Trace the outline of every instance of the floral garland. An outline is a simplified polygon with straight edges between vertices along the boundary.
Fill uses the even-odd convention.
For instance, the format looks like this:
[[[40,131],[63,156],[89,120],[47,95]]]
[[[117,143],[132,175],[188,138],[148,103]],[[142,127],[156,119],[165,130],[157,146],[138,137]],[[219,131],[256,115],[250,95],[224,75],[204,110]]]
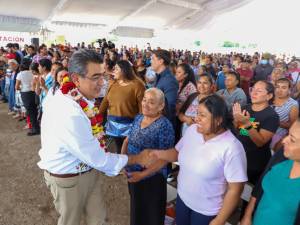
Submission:
[[[88,106],[88,103],[85,101],[83,97],[79,92],[77,88],[73,82],[71,82],[68,74],[64,74],[62,84],[60,89],[63,94],[68,96],[78,103],[89,119],[91,124],[93,137],[94,136],[99,141],[100,145],[100,147],[104,149],[105,151],[107,150],[106,145],[105,137],[105,133],[102,125],[103,119],[102,115],[99,113],[99,109],[97,107],[93,107],[91,110]]]

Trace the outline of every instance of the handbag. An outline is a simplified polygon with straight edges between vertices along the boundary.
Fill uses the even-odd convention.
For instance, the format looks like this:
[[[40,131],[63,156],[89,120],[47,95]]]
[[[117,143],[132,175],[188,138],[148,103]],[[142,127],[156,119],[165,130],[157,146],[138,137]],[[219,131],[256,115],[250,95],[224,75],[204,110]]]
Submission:
[[[131,128],[133,120],[133,119],[127,117],[123,117],[108,115],[107,117],[107,121],[105,127],[106,128],[105,131],[106,135],[112,136],[115,137],[127,137]]]

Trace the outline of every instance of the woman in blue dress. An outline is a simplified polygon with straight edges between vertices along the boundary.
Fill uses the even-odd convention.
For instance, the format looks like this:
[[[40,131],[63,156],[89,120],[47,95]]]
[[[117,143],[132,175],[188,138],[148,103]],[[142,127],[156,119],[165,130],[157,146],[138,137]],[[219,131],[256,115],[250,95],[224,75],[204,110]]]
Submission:
[[[129,166],[126,168],[128,179],[128,183],[130,198],[130,225],[163,225],[164,223],[166,200],[166,181],[167,173],[166,162],[161,159],[146,169],[138,165]],[[163,111],[165,104],[165,98],[163,92],[156,88],[151,88],[147,90],[146,89],[142,103],[142,114],[137,116],[134,121],[129,135],[125,140],[122,147],[122,153],[124,154],[133,155],[138,154],[145,149],[167,149],[174,146],[174,132],[171,122],[163,115]]]

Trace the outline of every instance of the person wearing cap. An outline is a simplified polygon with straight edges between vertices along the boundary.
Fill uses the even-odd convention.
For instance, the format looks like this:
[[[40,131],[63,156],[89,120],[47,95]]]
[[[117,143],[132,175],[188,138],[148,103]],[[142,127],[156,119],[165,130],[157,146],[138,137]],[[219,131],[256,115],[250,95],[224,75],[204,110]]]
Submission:
[[[170,52],[166,50],[161,49],[159,50],[153,51],[153,53],[151,61],[151,66],[153,70],[156,74],[157,78],[154,86],[162,90],[165,96],[166,100],[167,117],[171,122],[175,128],[176,105],[177,96],[179,87],[179,85],[175,77],[171,72],[168,67],[170,63],[171,59],[171,57]]]
[[[270,76],[273,70],[273,66],[270,65],[269,61],[271,57],[272,56],[268,53],[264,53],[262,56],[262,57],[259,64],[255,67],[254,72],[254,73],[253,77],[254,81],[265,80],[267,80],[268,76]]]

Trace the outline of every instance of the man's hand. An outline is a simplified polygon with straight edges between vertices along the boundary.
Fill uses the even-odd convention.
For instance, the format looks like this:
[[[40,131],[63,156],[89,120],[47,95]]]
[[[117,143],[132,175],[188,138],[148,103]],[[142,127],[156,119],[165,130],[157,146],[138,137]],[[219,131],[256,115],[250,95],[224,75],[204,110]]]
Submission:
[[[146,149],[137,155],[129,155],[128,158],[128,165],[139,164],[141,166],[146,168],[150,167],[153,163],[157,162],[158,158],[153,155],[149,154],[154,150],[148,149]]]

